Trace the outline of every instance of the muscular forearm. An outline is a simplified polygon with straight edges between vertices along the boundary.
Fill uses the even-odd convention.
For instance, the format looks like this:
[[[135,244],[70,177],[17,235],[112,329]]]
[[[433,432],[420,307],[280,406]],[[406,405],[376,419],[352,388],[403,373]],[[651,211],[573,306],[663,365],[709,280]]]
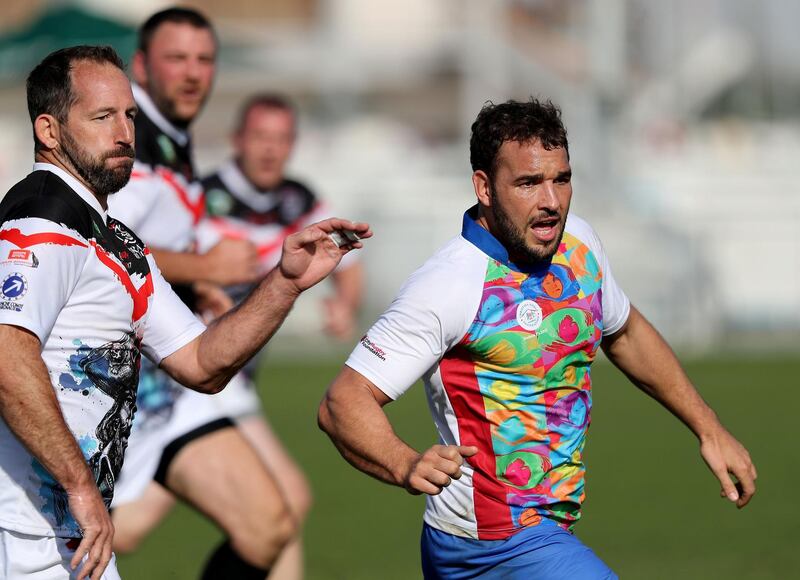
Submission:
[[[0,414],[12,432],[28,450],[67,491],[76,490],[95,485],[94,480],[76,440],[66,425],[46,368],[40,354],[40,343],[34,335],[22,329],[0,324],[0,344],[4,345],[0,351]]]
[[[236,307],[210,324],[206,331],[186,347],[185,351],[167,358],[161,363],[169,373],[185,385],[203,392],[214,393],[222,389],[230,379],[274,334],[287,316],[299,293],[296,287],[276,269],[269,273],[245,300]]]
[[[388,398],[381,401],[376,400],[374,392],[367,384],[362,384],[356,372],[345,366],[326,394],[320,406],[318,420],[320,428],[325,431],[345,459],[356,468],[384,482],[401,487],[405,486],[408,470],[421,455],[396,436],[382,408]]]
[[[700,438],[719,429],[720,425],[716,415],[699,394],[684,371],[674,353],[666,342],[655,329],[633,306],[626,328],[619,335],[604,343],[604,350],[611,361],[627,375],[632,382],[668,409],[683,422]]]

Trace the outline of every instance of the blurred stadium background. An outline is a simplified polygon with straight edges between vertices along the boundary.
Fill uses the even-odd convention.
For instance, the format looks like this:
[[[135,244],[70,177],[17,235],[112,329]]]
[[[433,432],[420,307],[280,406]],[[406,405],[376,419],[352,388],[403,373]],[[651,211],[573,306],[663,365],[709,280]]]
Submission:
[[[406,0],[402,3],[361,0],[206,0],[185,3],[202,9],[217,23],[222,45],[216,89],[194,130],[198,167],[207,173],[229,154],[227,136],[239,103],[253,91],[278,90],[296,100],[302,118],[292,174],[311,183],[342,215],[371,221],[377,234],[362,255],[369,275],[364,325],[384,308],[406,276],[460,227],[461,213],[472,201],[468,152],[469,125],[484,101],[547,95],[562,106],[570,137],[575,183],[574,211],[588,218],[603,238],[617,277],[633,300],[679,350],[704,393],[732,429],[750,447],[760,471],[761,492],[742,514],[716,501],[716,491],[684,428],[628,387],[619,373],[600,365],[596,382],[596,409],[588,451],[590,500],[578,532],[627,578],[782,578],[800,574],[798,508],[792,484],[800,474],[791,426],[800,398],[800,81],[800,4],[794,0]],[[324,287],[299,303],[271,350],[261,385],[270,416],[311,477],[317,500],[307,529],[309,578],[418,578],[419,499],[377,484],[347,467],[314,426],[316,403],[349,349],[321,336],[319,297]],[[24,75],[49,50],[80,42],[114,44],[127,59],[134,51],[136,25],[167,2],[4,0],[0,37],[0,192],[30,171],[32,144],[24,97]],[[139,555],[121,561],[126,578],[193,578],[216,532],[189,511],[180,509]],[[416,392],[395,409],[400,432],[421,447],[434,437],[422,397]]]

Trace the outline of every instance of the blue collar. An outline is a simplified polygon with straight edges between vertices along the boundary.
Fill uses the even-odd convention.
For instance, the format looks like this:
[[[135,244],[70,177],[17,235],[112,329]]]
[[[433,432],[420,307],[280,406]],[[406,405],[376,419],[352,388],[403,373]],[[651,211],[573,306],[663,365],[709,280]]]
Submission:
[[[543,263],[524,265],[517,264],[511,261],[505,246],[486,229],[478,224],[478,205],[476,204],[464,212],[461,235],[488,256],[516,271],[526,273],[536,273],[548,269],[551,263],[549,260]]]

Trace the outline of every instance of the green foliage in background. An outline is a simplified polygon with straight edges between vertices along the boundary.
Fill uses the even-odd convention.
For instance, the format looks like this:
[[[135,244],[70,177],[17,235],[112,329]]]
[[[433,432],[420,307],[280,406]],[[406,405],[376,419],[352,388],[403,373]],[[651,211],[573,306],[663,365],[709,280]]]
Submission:
[[[793,489],[799,478],[796,413],[800,403],[800,358],[750,359],[731,357],[688,362],[686,369],[727,426],[749,448],[759,472],[759,491],[750,506],[740,511],[718,496],[718,484],[702,462],[694,437],[682,424],[637,390],[609,364],[598,363],[594,370],[594,406],[586,456],[588,469],[586,505],[576,533],[624,578],[662,579],[755,579],[796,577],[800,575],[798,501]],[[418,543],[424,500],[371,479],[347,465],[316,426],[316,407],[328,382],[337,374],[339,364],[295,364],[268,361],[262,376],[261,391],[271,423],[309,475],[316,501],[305,530],[308,579],[420,579]],[[195,579],[219,533],[201,517],[180,506],[136,555],[119,558],[119,568],[124,580]],[[422,389],[418,386],[388,409],[399,434],[420,450],[436,441]]]

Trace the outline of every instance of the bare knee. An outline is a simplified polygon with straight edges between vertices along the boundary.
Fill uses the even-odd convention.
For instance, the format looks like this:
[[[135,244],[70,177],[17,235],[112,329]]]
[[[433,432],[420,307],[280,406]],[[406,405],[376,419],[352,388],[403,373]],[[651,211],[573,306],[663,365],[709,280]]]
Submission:
[[[281,510],[276,510],[267,517],[256,517],[255,513],[235,529],[229,530],[230,541],[233,548],[239,556],[252,565],[263,568],[270,568],[287,545],[294,539],[299,529],[295,519],[287,507],[283,506]]]
[[[305,477],[302,473],[298,473],[298,477],[293,481],[291,486],[284,490],[289,508],[296,521],[301,525],[304,521],[313,504],[313,495],[309,484]]]

